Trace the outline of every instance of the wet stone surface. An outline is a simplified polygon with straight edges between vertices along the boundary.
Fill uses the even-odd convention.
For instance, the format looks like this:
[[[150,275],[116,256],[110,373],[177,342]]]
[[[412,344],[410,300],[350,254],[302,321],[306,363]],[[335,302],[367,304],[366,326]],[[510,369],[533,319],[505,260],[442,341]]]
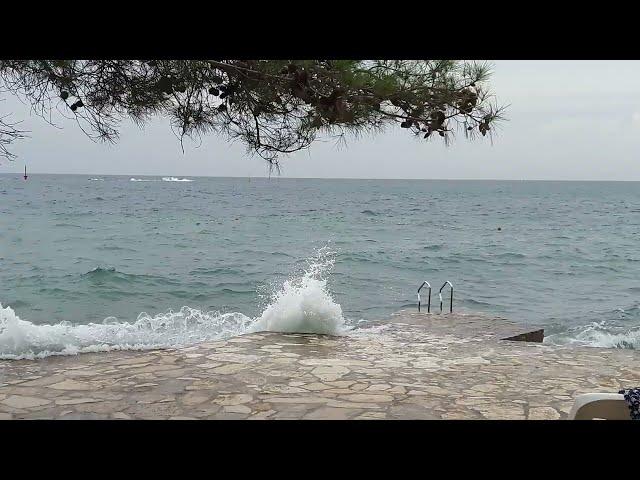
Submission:
[[[640,353],[630,350],[554,346],[499,340],[523,331],[508,320],[468,315],[428,315],[402,311],[367,331],[356,331],[341,337],[301,334],[260,333],[183,348],[137,352],[117,352],[51,357],[40,360],[0,361],[0,420],[47,418],[72,419],[424,419],[566,419],[576,395],[589,392],[611,392],[640,385]]]

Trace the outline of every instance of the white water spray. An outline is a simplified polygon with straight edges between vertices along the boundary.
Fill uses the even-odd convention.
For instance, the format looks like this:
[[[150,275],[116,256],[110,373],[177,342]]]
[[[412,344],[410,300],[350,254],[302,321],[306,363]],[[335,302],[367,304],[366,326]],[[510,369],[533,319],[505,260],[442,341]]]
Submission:
[[[167,182],[192,182],[193,180],[185,178],[169,177],[162,177],[162,181]]]
[[[346,331],[346,327],[341,306],[334,301],[327,287],[327,276],[334,264],[333,252],[326,247],[319,250],[314,258],[308,261],[308,266],[302,276],[285,281],[281,289],[272,296],[271,302],[252,326],[251,331],[267,331],[340,335]]]
[[[333,299],[327,287],[327,277],[334,263],[333,253],[323,247],[308,262],[308,267],[301,276],[286,280],[259,317],[251,318],[241,313],[205,312],[185,306],[176,312],[170,311],[153,316],[144,312],[139,314],[135,323],[121,322],[113,317],[108,317],[101,323],[79,324],[64,322],[51,325],[45,324],[38,325],[18,317],[12,308],[0,306],[0,359],[26,359],[41,358],[53,355],[69,355],[88,352],[101,352],[117,350],[140,350],[183,346],[209,341],[224,339],[246,333],[261,331],[330,334],[339,335],[347,331],[341,307]]]

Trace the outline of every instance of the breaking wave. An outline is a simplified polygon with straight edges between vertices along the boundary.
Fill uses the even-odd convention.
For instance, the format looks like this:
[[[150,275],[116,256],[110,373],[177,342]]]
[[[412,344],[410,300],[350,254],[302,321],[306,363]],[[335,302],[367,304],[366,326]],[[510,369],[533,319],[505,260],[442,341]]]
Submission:
[[[551,335],[545,338],[545,343],[557,345],[572,345],[611,348],[634,349],[640,348],[640,327],[631,328],[624,331],[619,331],[613,330],[607,327],[604,322],[598,322],[583,327],[579,330],[574,332]]]
[[[335,302],[327,286],[327,275],[334,266],[334,253],[325,247],[319,250],[314,258],[308,260],[308,265],[304,272],[301,276],[285,281],[281,289],[272,296],[271,301],[252,327],[252,331],[268,331],[306,333],[315,333],[339,335],[347,330],[341,306]]]
[[[640,318],[640,304],[636,304],[626,309],[620,308],[604,314],[604,320],[569,329],[563,332],[551,335],[545,338],[546,343],[559,345],[573,345],[612,348],[633,349],[640,349],[640,326],[638,322]]]
[[[192,182],[193,180],[185,178],[169,177],[162,177],[162,181],[167,182]]]
[[[252,318],[239,312],[225,313],[215,311],[205,312],[184,305],[179,311],[168,311],[154,316],[142,311],[134,322],[123,322],[114,317],[105,318],[102,323],[76,324],[66,321],[51,325],[43,324],[38,325],[20,318],[11,307],[0,304],[0,359],[27,359],[42,358],[53,355],[71,355],[81,353],[121,350],[141,350],[184,346],[202,342],[225,339],[242,334],[261,331],[311,333],[340,335],[349,330],[344,319],[341,306],[334,301],[327,285],[328,275],[334,264],[334,254],[325,247],[319,250],[316,255],[307,261],[307,267],[301,275],[287,279],[271,297],[269,303],[260,316]],[[111,269],[98,268],[87,274],[102,275],[113,273]]]

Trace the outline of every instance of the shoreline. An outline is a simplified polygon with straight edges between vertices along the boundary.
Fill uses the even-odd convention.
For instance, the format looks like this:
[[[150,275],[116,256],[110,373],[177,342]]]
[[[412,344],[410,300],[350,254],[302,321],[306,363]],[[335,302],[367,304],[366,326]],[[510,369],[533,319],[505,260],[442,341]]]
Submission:
[[[640,351],[554,345],[500,339],[526,332],[507,319],[469,314],[428,314],[403,310],[378,323],[372,331],[338,337],[310,334],[260,332],[182,348],[140,351],[122,351],[50,357],[38,360],[0,360],[0,419],[559,419],[566,418],[577,394],[595,392],[612,392],[640,384]]]

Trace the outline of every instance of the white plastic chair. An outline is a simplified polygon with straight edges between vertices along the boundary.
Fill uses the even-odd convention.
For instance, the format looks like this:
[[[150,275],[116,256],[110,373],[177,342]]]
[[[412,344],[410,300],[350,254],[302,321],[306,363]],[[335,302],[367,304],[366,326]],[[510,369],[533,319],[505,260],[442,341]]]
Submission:
[[[590,393],[576,396],[574,404],[569,414],[569,419],[574,420],[591,420],[595,419],[616,420],[631,420],[630,411],[626,402],[622,394],[602,393]]]

